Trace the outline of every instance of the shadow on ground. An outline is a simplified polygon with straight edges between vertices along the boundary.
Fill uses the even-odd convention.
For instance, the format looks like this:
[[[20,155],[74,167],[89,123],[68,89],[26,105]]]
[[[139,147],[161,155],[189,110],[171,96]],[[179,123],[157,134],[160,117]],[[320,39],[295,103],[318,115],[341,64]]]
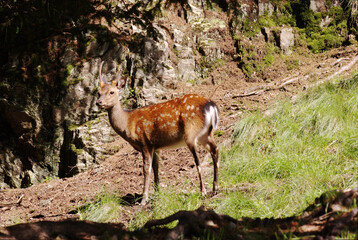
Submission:
[[[281,219],[256,219],[244,218],[237,220],[225,215],[221,215],[216,213],[212,210],[201,207],[193,211],[180,211],[166,218],[154,220],[147,222],[143,228],[137,231],[128,231],[123,224],[103,223],[99,223],[87,221],[66,220],[57,222],[46,221],[21,224],[0,228],[0,239],[54,239],[58,240],[63,239],[184,239],[192,239],[196,237],[207,239],[287,239],[294,237],[298,237],[302,239],[334,239],[343,237],[346,239],[357,239],[358,233],[358,188],[348,190],[327,192],[322,195],[299,216],[292,217]],[[162,226],[178,219],[178,225],[171,229]],[[135,201],[135,196],[129,196],[129,198]]]

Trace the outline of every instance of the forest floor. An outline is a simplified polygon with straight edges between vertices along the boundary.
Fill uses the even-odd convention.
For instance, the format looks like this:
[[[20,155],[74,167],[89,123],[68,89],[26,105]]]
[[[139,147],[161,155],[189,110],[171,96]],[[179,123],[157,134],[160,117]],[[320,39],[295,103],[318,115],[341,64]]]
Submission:
[[[64,232],[77,229],[82,229],[81,239],[94,239],[89,236],[102,236],[103,232],[120,231],[125,231],[125,227],[133,214],[144,209],[150,209],[150,203],[144,206],[134,203],[134,199],[142,192],[143,181],[142,166],[142,157],[131,146],[118,136],[117,140],[108,146],[119,146],[119,151],[106,159],[99,165],[70,178],[48,180],[40,184],[23,189],[0,190],[0,239],[10,239],[20,233],[42,231],[49,235],[49,231],[60,229]],[[285,64],[278,64],[273,73],[267,73],[278,77],[268,82],[259,79],[251,82],[247,81],[235,62],[229,62],[212,72],[210,76],[199,84],[193,86],[183,83],[176,89],[168,92],[168,99],[190,93],[200,94],[215,101],[220,108],[220,124],[219,129],[223,134],[216,137],[219,147],[230,146],[230,139],[235,126],[240,119],[243,112],[254,110],[264,111],[280,99],[291,98],[318,82],[331,80],[334,75],[344,76],[358,70],[358,63],[357,59],[358,51],[357,46],[350,46],[332,50],[321,54],[297,55],[300,64],[293,70],[288,70]],[[165,150],[161,151],[160,175],[161,187],[181,186],[186,179],[192,179],[192,184],[200,188],[197,173],[192,156],[187,147],[174,150]],[[100,195],[109,192],[122,196],[124,200],[132,203],[124,206],[122,218],[118,224],[104,224],[79,221],[75,223],[67,220],[79,219],[78,209],[90,202],[95,202]],[[203,165],[204,176],[212,174],[209,160],[204,160]],[[201,160],[208,159],[205,151],[200,151]],[[207,188],[210,189],[211,183],[207,183]],[[151,186],[151,194],[155,190]],[[53,227],[55,222],[57,227]],[[31,239],[30,234],[27,239]],[[25,223],[20,225],[15,224]]]

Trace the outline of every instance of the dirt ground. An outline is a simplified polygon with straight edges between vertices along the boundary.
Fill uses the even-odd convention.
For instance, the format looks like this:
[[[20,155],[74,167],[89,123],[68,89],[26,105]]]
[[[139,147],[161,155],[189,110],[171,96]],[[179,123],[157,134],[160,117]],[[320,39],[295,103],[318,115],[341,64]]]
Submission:
[[[117,140],[111,145],[120,147],[118,152],[106,159],[99,165],[94,167],[87,171],[70,178],[56,179],[23,189],[0,190],[0,227],[5,227],[21,223],[31,224],[37,222],[78,219],[77,209],[89,202],[94,202],[101,193],[110,192],[118,193],[124,199],[131,201],[142,192],[143,179],[142,168],[142,157],[131,146],[118,136]],[[230,137],[236,124],[244,111],[259,109],[263,111],[280,99],[293,97],[315,82],[323,80],[329,80],[332,75],[352,62],[357,55],[358,51],[355,45],[312,56],[297,55],[300,63],[298,68],[289,72],[284,65],[279,65],[268,74],[276,77],[269,83],[263,81],[255,82],[246,81],[236,62],[230,62],[211,73],[210,77],[202,81],[200,85],[190,86],[183,84],[168,94],[168,98],[189,93],[196,93],[212,99],[216,102],[220,110],[220,124],[219,129],[223,134],[215,139],[220,147],[230,144]],[[192,184],[199,189],[199,183],[196,170],[192,156],[186,147],[174,150],[166,150],[161,152],[162,160],[160,164],[160,179],[162,188],[168,188],[173,185],[180,186],[187,179],[193,179]],[[117,225],[111,225],[111,228],[121,228],[126,225],[133,214],[144,209],[150,209],[150,203],[143,207],[135,203],[124,207],[123,217]],[[204,177],[208,189],[211,189],[211,182],[206,181],[213,172],[209,164],[211,159],[206,156],[206,151],[201,151],[200,156],[202,160],[206,159],[203,164]],[[354,62],[347,71],[342,71],[343,76],[358,70],[358,62]],[[100,228],[100,224],[93,227]],[[153,186],[150,191],[153,193]]]

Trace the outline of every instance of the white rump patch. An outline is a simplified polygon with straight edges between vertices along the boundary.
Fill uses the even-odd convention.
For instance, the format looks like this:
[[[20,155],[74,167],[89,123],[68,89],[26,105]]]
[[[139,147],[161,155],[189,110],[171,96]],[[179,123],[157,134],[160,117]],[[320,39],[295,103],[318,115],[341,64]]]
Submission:
[[[216,130],[218,126],[218,110],[216,107],[212,106],[210,106],[210,108],[204,113],[205,115],[205,124],[203,128],[196,138],[195,140],[196,144],[198,141],[201,142],[207,139],[207,137],[209,130],[210,126],[212,126],[214,131],[215,130]]]

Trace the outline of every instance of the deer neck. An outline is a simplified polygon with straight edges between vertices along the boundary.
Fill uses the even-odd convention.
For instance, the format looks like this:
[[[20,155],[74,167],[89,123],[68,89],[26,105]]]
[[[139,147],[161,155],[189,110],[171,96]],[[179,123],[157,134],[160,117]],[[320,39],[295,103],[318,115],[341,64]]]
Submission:
[[[115,131],[124,138],[126,139],[129,135],[128,128],[128,111],[124,110],[121,106],[119,102],[110,109],[108,109],[108,114],[110,123]]]

